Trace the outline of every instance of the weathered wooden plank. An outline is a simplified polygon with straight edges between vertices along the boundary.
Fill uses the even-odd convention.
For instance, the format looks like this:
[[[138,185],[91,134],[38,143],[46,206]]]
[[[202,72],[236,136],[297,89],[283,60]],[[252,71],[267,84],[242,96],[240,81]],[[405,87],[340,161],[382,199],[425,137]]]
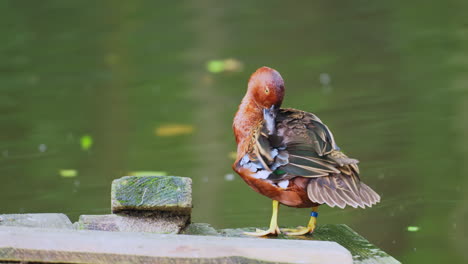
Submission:
[[[275,240],[256,238],[245,238],[187,235],[169,235],[142,233],[91,231],[85,231],[12,227],[0,227],[0,261],[9,261],[79,263],[247,263],[352,263],[352,257],[348,250],[334,242],[320,241],[288,240]]]

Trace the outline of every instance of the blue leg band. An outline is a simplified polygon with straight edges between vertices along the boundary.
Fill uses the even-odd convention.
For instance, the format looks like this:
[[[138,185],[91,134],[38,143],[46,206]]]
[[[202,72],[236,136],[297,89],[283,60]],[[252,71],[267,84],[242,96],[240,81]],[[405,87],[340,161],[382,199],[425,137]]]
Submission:
[[[310,214],[311,217],[316,217],[317,219],[318,215],[318,212],[316,212],[312,211]]]

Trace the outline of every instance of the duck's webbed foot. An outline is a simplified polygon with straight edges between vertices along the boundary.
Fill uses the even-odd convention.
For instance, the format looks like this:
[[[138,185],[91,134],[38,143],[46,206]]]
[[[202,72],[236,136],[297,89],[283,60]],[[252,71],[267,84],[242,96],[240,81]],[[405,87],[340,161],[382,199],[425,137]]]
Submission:
[[[280,229],[287,235],[294,236],[298,236],[302,235],[311,234],[313,233],[316,227],[318,214],[318,207],[313,207],[312,210],[310,219],[308,224],[307,227],[301,227],[301,226],[296,229]]]
[[[278,235],[280,234],[280,230],[277,223],[277,219],[279,206],[279,202],[275,200],[273,200],[273,211],[269,229],[267,230],[263,230],[257,229],[256,232],[244,232],[244,234],[252,236],[256,236],[258,237],[272,235]]]
[[[315,226],[312,226],[302,227],[301,226],[295,229],[282,229],[280,230],[286,234],[286,235],[293,236],[297,236],[309,234],[312,234],[315,228]]]
[[[254,232],[244,232],[245,235],[256,236],[258,237],[265,236],[273,235],[276,236],[280,234],[280,230],[278,226],[274,227],[271,227],[267,230],[256,229],[256,231]]]

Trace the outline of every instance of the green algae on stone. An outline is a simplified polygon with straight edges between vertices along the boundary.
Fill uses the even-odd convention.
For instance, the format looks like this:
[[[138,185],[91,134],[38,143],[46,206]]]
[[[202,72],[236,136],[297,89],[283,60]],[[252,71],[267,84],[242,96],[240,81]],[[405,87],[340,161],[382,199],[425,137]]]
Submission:
[[[280,239],[309,240],[332,241],[336,242],[350,251],[353,257],[353,263],[358,264],[369,263],[392,264],[400,263],[400,262],[372,244],[349,227],[343,224],[326,224],[318,226],[312,235],[296,236],[288,236],[284,234],[281,234],[275,237],[267,237],[271,239]],[[243,233],[245,232],[254,232],[256,228],[250,227],[247,228],[225,229],[219,230],[220,234],[227,237],[251,237]],[[265,230],[268,228],[262,228]]]
[[[192,183],[191,179],[186,177],[166,176],[127,176],[114,180],[112,184],[111,202],[112,212],[131,211],[169,211],[177,214],[190,215],[192,207]]]
[[[209,224],[205,223],[192,223],[186,227],[181,233],[181,234],[190,235],[195,235],[214,236],[219,236],[220,234],[218,231]]]

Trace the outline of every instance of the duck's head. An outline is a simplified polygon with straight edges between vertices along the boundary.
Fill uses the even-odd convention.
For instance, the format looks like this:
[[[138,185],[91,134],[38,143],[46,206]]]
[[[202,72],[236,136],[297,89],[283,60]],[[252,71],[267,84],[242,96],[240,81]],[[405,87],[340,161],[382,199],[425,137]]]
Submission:
[[[257,105],[263,108],[267,108],[268,109],[272,107],[279,108],[283,100],[284,94],[284,83],[283,79],[279,73],[275,70],[271,68],[267,67],[261,67],[254,72],[250,78],[248,84],[248,92]]]

